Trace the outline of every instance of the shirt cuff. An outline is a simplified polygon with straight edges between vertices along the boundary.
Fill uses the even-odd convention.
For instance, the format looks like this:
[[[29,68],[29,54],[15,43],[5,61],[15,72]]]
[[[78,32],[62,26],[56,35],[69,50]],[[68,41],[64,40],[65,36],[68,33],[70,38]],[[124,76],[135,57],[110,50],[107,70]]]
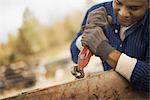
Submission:
[[[76,45],[79,50],[81,51],[83,48],[81,41],[82,37],[82,35],[78,37],[76,41]]]
[[[137,62],[137,59],[133,58],[130,57],[123,53],[122,53],[119,59],[115,70],[119,73],[129,81],[130,81],[133,70]]]

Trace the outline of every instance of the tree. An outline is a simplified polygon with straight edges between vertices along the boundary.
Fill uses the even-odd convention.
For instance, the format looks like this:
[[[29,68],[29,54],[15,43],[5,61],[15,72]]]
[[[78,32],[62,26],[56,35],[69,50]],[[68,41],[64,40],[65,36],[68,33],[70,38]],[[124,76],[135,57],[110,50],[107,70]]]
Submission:
[[[27,55],[31,54],[35,52],[37,51],[33,48],[35,48],[35,43],[37,42],[35,42],[37,39],[37,30],[36,32],[37,27],[39,24],[39,23],[35,17],[29,9],[28,8],[24,11],[23,18],[23,25],[20,27],[18,36],[18,40],[17,47],[20,53]]]

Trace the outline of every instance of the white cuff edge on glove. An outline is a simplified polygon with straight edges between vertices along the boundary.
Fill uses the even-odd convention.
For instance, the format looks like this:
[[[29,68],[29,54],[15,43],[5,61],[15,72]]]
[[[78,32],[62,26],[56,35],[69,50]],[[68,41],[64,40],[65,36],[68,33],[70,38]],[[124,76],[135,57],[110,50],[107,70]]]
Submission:
[[[83,48],[81,41],[82,37],[82,35],[78,37],[76,41],[76,45],[79,50],[81,51]]]
[[[137,59],[133,58],[130,57],[123,53],[122,53],[119,59],[115,70],[119,73],[129,81],[130,81],[132,73],[137,62]]]

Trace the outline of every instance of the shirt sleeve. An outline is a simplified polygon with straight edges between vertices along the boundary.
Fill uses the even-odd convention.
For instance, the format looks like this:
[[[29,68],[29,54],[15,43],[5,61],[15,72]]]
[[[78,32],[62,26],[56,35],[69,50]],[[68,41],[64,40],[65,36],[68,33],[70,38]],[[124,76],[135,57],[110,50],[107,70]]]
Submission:
[[[127,55],[122,53],[119,59],[115,70],[119,73],[129,81],[132,83],[133,87],[134,87],[139,90],[142,90],[149,91],[150,87],[150,56],[149,54],[150,46],[149,46],[146,53],[146,57],[145,61],[142,61],[135,58],[132,58],[128,56]]]
[[[145,90],[149,91],[150,89],[150,43],[146,52],[146,57],[145,61],[137,60],[137,62],[134,69],[132,73],[131,79],[131,83],[132,83],[134,87],[140,90]]]
[[[78,38],[81,34],[81,32],[79,32],[76,37],[71,44],[70,49],[72,61],[77,64],[78,59],[78,55],[80,52],[80,51],[77,46],[76,43],[76,42]]]
[[[122,53],[119,59],[115,70],[123,76],[129,81],[130,81],[131,73],[132,75],[133,69],[134,69],[137,62],[137,59],[133,58],[130,57],[123,53]]]

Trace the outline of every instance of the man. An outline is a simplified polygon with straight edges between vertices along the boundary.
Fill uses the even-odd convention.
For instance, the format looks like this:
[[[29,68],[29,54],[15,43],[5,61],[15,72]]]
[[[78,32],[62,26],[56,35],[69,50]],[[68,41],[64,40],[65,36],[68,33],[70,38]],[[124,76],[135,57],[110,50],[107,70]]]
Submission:
[[[108,70],[113,69],[124,77],[130,82],[132,83],[133,87],[139,90],[142,90],[149,91],[150,72],[150,50],[149,37],[150,31],[149,33],[150,28],[149,23],[150,22],[149,17],[150,12],[149,9],[149,0],[114,0],[110,2],[107,2],[95,5],[88,10],[86,15],[83,21],[81,30],[80,31],[72,42],[71,47],[72,60],[73,60],[76,64],[78,59],[78,55],[81,49],[81,46],[87,46],[91,50],[93,54],[101,58],[102,62],[103,62],[104,70]]]

